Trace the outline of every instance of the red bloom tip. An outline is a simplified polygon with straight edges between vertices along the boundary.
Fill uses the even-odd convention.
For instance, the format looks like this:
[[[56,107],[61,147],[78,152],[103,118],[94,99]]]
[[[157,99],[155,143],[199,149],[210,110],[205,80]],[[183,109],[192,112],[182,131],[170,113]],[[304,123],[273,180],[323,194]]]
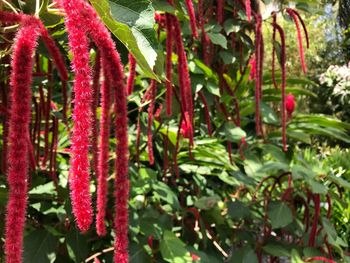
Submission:
[[[148,238],[148,244],[151,249],[153,249],[153,235],[150,235]]]
[[[245,4],[246,12],[247,19],[250,23],[251,19],[251,1],[249,0],[245,0]]]
[[[286,97],[286,110],[288,114],[289,118],[291,116],[295,109],[295,98],[293,94],[288,94]]]
[[[185,119],[182,120],[181,125],[180,131],[181,135],[185,138],[190,138],[191,132],[190,122],[189,117],[187,113],[185,113]]]
[[[250,67],[250,71],[249,80],[253,80],[255,79],[256,71],[256,62],[255,58],[251,58],[249,62]]]
[[[165,23],[165,15],[161,14],[157,12],[155,12],[154,17],[154,18],[156,22],[157,23],[162,27],[164,27]]]
[[[241,139],[241,144],[243,145],[247,145],[246,138],[243,136]]]
[[[58,111],[58,108],[56,104],[52,101],[51,101],[50,105],[51,103],[51,109],[55,111]]]
[[[193,253],[191,253],[192,260],[195,261],[199,261],[201,259],[200,256],[197,255]]]

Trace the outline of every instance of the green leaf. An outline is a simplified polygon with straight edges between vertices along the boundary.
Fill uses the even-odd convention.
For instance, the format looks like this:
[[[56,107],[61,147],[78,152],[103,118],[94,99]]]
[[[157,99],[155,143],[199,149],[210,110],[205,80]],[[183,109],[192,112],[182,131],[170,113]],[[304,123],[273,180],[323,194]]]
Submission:
[[[263,248],[264,251],[271,255],[278,257],[288,257],[290,256],[290,252],[286,248],[284,245],[275,243],[267,243]]]
[[[297,250],[293,249],[291,255],[291,262],[294,263],[304,263],[304,262],[301,258]]]
[[[154,9],[150,1],[142,0],[136,0],[132,1],[126,0],[114,0],[110,1],[104,0],[89,0],[103,21],[109,29],[126,47],[133,55],[146,76],[152,78],[159,80],[153,71],[157,57],[157,46],[156,35],[154,29]]]
[[[146,252],[144,248],[140,245],[135,243],[136,242],[132,242],[129,247],[130,259],[130,263],[140,263],[151,262],[151,260],[149,256]]]
[[[333,175],[329,175],[328,177],[330,180],[338,185],[347,189],[350,190],[350,183],[342,178],[340,177],[335,176]]]
[[[310,186],[313,193],[318,194],[323,194],[323,195],[327,193],[328,188],[324,185],[321,183],[311,179],[309,180],[307,180],[307,182]]]
[[[195,206],[200,209],[207,210],[211,209],[212,208],[217,205],[217,203],[221,200],[219,196],[215,195],[216,196],[207,196],[199,198],[195,203]]]
[[[240,142],[242,138],[242,137],[246,137],[246,135],[245,131],[241,129],[241,128],[237,126],[232,123],[226,123],[225,126],[225,131],[226,137],[229,141],[234,142]]]
[[[227,19],[226,21],[225,19],[224,25],[224,29],[227,35],[228,35],[233,32],[236,33],[240,31],[241,27],[241,26],[238,22],[233,20],[234,19]]]
[[[218,45],[225,49],[227,49],[227,40],[224,35],[223,35],[220,33],[214,33],[208,32],[207,35],[208,35],[210,39],[213,44]]]
[[[174,233],[167,230],[164,233],[163,238],[160,243],[160,251],[164,260],[168,262],[175,263],[188,263],[192,262],[192,258],[191,258],[190,254],[185,247],[185,245]]]
[[[24,238],[24,253],[23,255],[24,259],[24,263],[40,262],[43,263],[49,262],[50,263],[55,261],[56,257],[56,252],[58,244],[58,239],[49,232],[43,229],[37,229],[32,232]]]
[[[206,87],[209,92],[214,95],[219,96],[220,96],[220,91],[219,86],[215,83],[211,81],[208,81]]]
[[[251,249],[252,250],[250,250],[244,255],[242,263],[258,263],[258,259],[255,251]]]
[[[292,222],[293,221],[293,217],[292,212],[285,202],[275,201],[269,204],[268,211],[268,215],[271,221],[272,228],[276,229],[277,228],[281,228],[286,226]]]
[[[68,253],[70,257],[75,261],[73,262],[80,262],[87,258],[89,252],[88,247],[87,238],[79,233],[77,229],[74,229],[68,233],[66,237],[67,247]]]
[[[179,209],[180,207],[179,202],[177,196],[171,189],[169,186],[162,182],[157,182],[157,183],[153,185],[154,193],[155,196],[161,199],[172,206],[175,209]]]
[[[278,125],[279,123],[279,121],[276,114],[266,103],[262,102],[260,107],[261,111],[262,117],[263,122],[269,124]]]
[[[234,219],[241,219],[246,217],[250,214],[250,210],[249,209],[243,202],[239,201],[235,201],[233,202],[229,202],[228,205],[228,214]]]

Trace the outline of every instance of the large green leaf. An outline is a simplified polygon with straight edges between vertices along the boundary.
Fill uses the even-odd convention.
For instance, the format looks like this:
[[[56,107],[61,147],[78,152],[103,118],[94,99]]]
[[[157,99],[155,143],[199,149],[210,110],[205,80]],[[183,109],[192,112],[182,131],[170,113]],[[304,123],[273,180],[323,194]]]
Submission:
[[[76,262],[80,262],[85,259],[88,255],[89,250],[88,249],[87,239],[86,236],[81,235],[76,229],[74,229],[66,235],[67,249],[70,257]]]
[[[167,262],[176,263],[181,263],[192,262],[192,258],[191,258],[190,254],[185,247],[185,245],[173,232],[169,231],[165,231],[163,237],[163,238],[160,243],[160,251],[163,257]]]
[[[50,263],[55,261],[56,257],[56,251],[58,244],[58,239],[49,232],[43,229],[35,230],[25,237],[24,242],[24,262],[27,263],[37,262],[46,263],[46,262]]]
[[[157,46],[156,35],[154,29],[154,9],[150,1],[144,0],[135,0],[131,1],[127,0],[89,0],[105,24],[111,31],[126,47],[133,55],[146,76],[151,78],[158,79],[158,78],[153,71],[157,57]]]
[[[239,127],[229,122],[225,124],[225,134],[227,139],[232,142],[239,142],[244,137],[246,137],[246,134],[244,130],[243,130]]]
[[[272,228],[279,228],[284,227],[291,223],[293,220],[293,216],[291,211],[287,204],[283,202],[275,201],[276,202],[271,202],[269,205],[268,211],[268,215],[271,221]]]

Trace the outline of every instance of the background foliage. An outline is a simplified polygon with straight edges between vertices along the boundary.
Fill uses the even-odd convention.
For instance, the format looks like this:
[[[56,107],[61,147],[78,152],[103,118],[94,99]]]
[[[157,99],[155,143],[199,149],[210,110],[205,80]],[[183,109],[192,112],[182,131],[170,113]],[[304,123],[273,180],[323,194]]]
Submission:
[[[334,18],[337,7],[318,1],[286,1],[276,3],[265,1],[264,18],[265,54],[263,102],[261,108],[264,127],[264,137],[256,137],[254,114],[254,82],[249,79],[251,67],[247,65],[254,48],[254,25],[248,21],[243,8],[234,1],[226,0],[224,24],[219,26],[214,16],[209,17],[205,27],[214,51],[211,65],[205,65],[200,52],[202,42],[193,39],[187,12],[183,1],[175,1],[175,7],[170,6],[165,0],[150,1],[90,0],[91,3],[114,35],[128,72],[127,50],[132,51],[137,61],[137,76],[133,93],[128,98],[131,191],[129,217],[130,262],[215,262],[253,263],[265,261],[298,263],[316,256],[332,258],[339,262],[350,262],[348,246],[350,239],[349,152],[346,148],[349,144],[348,81],[348,67],[332,66],[345,64],[344,50],[339,47],[347,41]],[[76,229],[71,210],[68,188],[69,152],[69,131],[64,122],[60,120],[57,154],[58,187],[54,185],[47,171],[49,167],[42,167],[31,174],[24,254],[25,262],[99,262],[112,262],[113,236],[111,229],[112,209],[107,211],[108,236],[101,238],[97,236],[94,229],[83,235]],[[164,93],[165,32],[154,19],[155,12],[162,14],[169,11],[180,19],[188,58],[193,93],[195,97],[195,145],[190,156],[188,148],[189,141],[181,130],[179,101],[174,100],[174,114],[170,118],[165,114]],[[301,12],[307,24],[311,38],[311,47],[307,53],[309,76],[301,76],[294,25],[286,14],[278,15],[278,21],[286,32],[288,68],[287,91],[295,96],[299,106],[287,123],[288,151],[282,152],[279,105],[281,93],[272,86],[270,65],[272,48],[270,8],[281,10],[288,6],[294,7]],[[149,86],[150,78],[159,79],[156,107],[160,112],[153,123],[154,165],[149,165],[147,143],[147,101],[141,101]],[[61,15],[49,10],[44,2],[39,14],[64,52],[68,64],[72,55],[68,53],[67,38]],[[60,88],[57,74],[51,83],[41,76],[35,76],[33,86],[33,103],[39,99],[39,85],[47,92],[49,85],[53,87],[52,101],[55,106],[50,113],[63,121]],[[14,29],[2,35],[1,66],[1,88],[5,93],[8,88],[9,56]],[[0,218],[4,218],[7,192],[6,177],[3,170],[0,179]],[[203,106],[199,99],[198,91],[203,92],[209,106],[213,135],[208,135]],[[34,13],[35,1],[18,2],[12,4],[25,13]],[[47,72],[48,52],[40,45],[39,54],[42,71]],[[141,123],[140,152],[136,147],[138,117]],[[220,90],[224,78],[230,90],[235,89],[234,96]],[[310,244],[312,224],[317,228],[316,243]],[[241,52],[230,45],[233,32]],[[224,105],[231,116],[227,119],[219,105]],[[316,211],[317,202],[315,196],[320,196],[320,216]],[[96,189],[93,181],[90,187],[95,199]],[[241,126],[233,121],[239,112]],[[108,207],[113,207],[113,197],[109,196]],[[0,233],[3,233],[4,221],[0,219]],[[332,146],[321,144],[325,137]],[[172,59],[175,66],[178,60],[174,53]],[[232,8],[237,9],[237,16],[232,16]],[[207,9],[214,1],[205,1]],[[235,102],[239,102],[239,111],[235,108]],[[111,150],[116,142],[111,139]],[[110,166],[115,157],[111,155]]]

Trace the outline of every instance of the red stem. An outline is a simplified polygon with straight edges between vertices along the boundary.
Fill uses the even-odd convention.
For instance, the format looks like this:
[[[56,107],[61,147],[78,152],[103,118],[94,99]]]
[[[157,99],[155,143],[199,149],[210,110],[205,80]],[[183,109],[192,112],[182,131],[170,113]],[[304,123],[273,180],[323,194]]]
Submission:
[[[313,223],[310,234],[309,243],[307,244],[311,247],[314,247],[315,245],[317,231],[317,227],[320,214],[320,196],[319,194],[315,194],[314,193],[313,198],[315,209]]]

